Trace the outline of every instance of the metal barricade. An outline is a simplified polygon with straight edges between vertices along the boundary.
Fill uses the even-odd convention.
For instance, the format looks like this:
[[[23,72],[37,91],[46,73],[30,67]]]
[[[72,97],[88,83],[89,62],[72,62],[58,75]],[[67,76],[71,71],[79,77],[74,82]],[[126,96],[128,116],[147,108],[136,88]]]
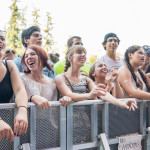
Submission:
[[[150,126],[149,113],[150,115],[150,102],[147,101],[137,100],[139,109],[136,109],[134,113],[134,111],[129,111],[100,100],[87,100],[83,101],[77,102],[71,104],[67,107],[62,107],[60,102],[50,102],[51,106],[48,110],[44,110],[40,109],[33,103],[29,103],[28,108],[28,114],[29,126],[26,135],[22,135],[19,137],[15,137],[13,145],[9,140],[0,140],[0,150],[16,150],[23,149],[23,144],[28,143],[30,146],[30,150],[85,150],[89,150],[106,149],[102,145],[102,140],[100,143],[101,138],[98,138],[100,134],[105,133],[106,139],[104,136],[104,144],[108,142],[108,146],[110,147],[110,150],[117,150],[118,144],[118,137],[124,135],[133,134],[135,133],[142,134],[145,145],[143,143],[143,149],[149,150],[150,146],[149,141],[150,137],[150,131],[148,131],[149,134],[146,135],[146,128]],[[14,104],[0,104],[0,114],[4,121],[6,121],[13,129],[14,121],[14,117],[17,113],[17,109]]]

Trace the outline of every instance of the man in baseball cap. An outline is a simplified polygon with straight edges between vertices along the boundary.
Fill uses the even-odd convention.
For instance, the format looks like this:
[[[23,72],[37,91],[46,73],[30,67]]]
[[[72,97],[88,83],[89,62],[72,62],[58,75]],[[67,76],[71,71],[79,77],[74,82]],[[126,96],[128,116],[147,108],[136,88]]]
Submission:
[[[103,46],[106,51],[106,54],[103,56],[99,57],[96,61],[96,62],[99,61],[103,61],[106,65],[110,73],[111,73],[111,70],[114,69],[118,69],[123,65],[125,64],[124,60],[122,60],[124,59],[116,55],[116,51],[120,42],[120,40],[116,34],[111,32],[111,33],[106,34],[104,37],[104,41],[102,43]]]

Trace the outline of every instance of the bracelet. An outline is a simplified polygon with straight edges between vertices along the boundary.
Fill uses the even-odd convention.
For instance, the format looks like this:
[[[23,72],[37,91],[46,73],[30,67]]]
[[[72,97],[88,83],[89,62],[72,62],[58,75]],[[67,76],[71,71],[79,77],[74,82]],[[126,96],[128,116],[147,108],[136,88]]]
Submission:
[[[31,102],[31,98],[35,95],[32,95],[30,98],[30,102]]]
[[[18,109],[21,107],[23,107],[27,109],[27,107],[25,106],[19,106]]]

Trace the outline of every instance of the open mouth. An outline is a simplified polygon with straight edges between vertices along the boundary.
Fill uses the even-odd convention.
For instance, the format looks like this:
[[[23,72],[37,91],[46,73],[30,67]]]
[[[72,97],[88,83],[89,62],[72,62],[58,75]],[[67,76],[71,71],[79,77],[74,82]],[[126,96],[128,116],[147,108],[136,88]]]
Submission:
[[[31,68],[35,63],[36,62],[34,62],[30,62],[28,63]]]

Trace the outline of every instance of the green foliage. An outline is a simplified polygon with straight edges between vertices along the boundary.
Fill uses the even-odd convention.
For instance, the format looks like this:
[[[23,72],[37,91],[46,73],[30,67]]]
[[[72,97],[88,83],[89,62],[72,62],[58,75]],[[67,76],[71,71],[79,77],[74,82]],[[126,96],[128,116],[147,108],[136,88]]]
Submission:
[[[33,22],[33,26],[40,26],[39,21],[40,16],[39,13],[40,9],[34,8],[33,12],[32,10]]]
[[[22,54],[24,51],[22,46],[20,34],[25,27],[26,25],[26,19],[24,17],[24,12],[20,12],[22,11],[18,8],[17,2],[18,4],[19,0],[12,0],[12,5],[9,7],[11,11],[11,15],[10,19],[8,23],[8,27],[6,27],[7,37],[7,47],[12,48],[16,50],[18,55],[22,55]]]
[[[46,52],[52,51],[52,47],[54,44],[53,36],[52,36],[51,32],[53,28],[52,17],[51,19],[50,12],[47,12],[46,15],[47,18],[46,23],[46,27],[44,31],[44,36],[43,37],[45,44],[44,48],[48,51]]]
[[[24,47],[22,46],[21,37],[21,33],[22,33],[25,28],[26,30],[28,20],[25,18],[25,14],[27,10],[27,7],[23,8],[24,9],[19,9],[18,4],[21,1],[17,0],[11,0],[12,2],[10,7],[9,7],[11,12],[11,16],[9,21],[5,29],[7,33],[7,46],[8,48],[12,48],[16,50],[18,55],[22,55],[24,52]],[[43,37],[45,44],[45,48],[47,51],[48,52],[52,49],[52,45],[54,45],[54,42],[51,31],[52,31],[53,27],[52,19],[49,12],[47,12],[46,15],[47,20],[46,21],[46,25],[44,31]],[[39,20],[40,18],[40,14],[39,16],[40,9],[34,8],[33,12],[32,10],[33,24],[30,25],[38,26],[41,28]]]

